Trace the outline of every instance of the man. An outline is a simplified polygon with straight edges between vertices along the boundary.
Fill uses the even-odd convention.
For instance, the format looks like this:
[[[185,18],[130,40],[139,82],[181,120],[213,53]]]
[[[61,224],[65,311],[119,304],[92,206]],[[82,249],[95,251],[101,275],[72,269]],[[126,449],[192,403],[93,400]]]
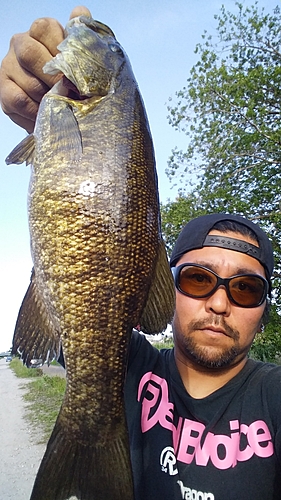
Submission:
[[[271,245],[267,237],[259,227],[238,215],[212,214],[195,219],[187,224],[178,239],[171,257],[176,289],[176,310],[173,322],[175,348],[158,353],[139,337],[133,339],[126,391],[128,416],[136,489],[143,492],[141,498],[154,498],[152,487],[157,489],[157,498],[173,498],[214,500],[231,499],[266,499],[281,498],[280,476],[281,440],[281,400],[280,396],[281,368],[248,359],[247,355],[256,333],[260,330],[267,311],[267,302],[271,289],[270,277],[273,269],[273,257]],[[140,420],[141,432],[137,424]]]
[[[176,285],[176,308],[173,324],[175,349],[159,351],[152,347],[143,336],[133,333],[125,392],[136,500],[181,499],[192,500],[269,500],[281,498],[281,367],[249,360],[247,355],[256,333],[266,318],[271,290],[271,278],[273,267],[273,254],[270,241],[258,226],[240,216],[225,214],[213,214],[195,219],[185,226],[178,239],[171,257],[171,265]],[[0,72],[0,94],[3,110],[18,124],[32,132],[39,102],[43,94],[54,81],[43,75],[40,68],[55,52],[63,32],[56,20],[44,19],[35,22],[27,33],[14,37]],[[85,8],[78,8],[73,15],[85,13]]]

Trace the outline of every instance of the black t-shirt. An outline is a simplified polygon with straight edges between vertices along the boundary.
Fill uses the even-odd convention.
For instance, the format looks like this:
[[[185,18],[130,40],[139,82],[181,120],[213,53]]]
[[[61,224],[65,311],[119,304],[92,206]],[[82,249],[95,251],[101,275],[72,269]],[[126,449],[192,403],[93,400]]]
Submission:
[[[184,387],[175,363],[173,350],[166,349],[159,351],[151,346],[142,335],[133,333],[125,390],[126,409],[130,438],[136,500],[264,500],[281,499],[281,368],[274,365],[248,360],[241,372],[220,389],[203,399],[194,399],[189,395]]]

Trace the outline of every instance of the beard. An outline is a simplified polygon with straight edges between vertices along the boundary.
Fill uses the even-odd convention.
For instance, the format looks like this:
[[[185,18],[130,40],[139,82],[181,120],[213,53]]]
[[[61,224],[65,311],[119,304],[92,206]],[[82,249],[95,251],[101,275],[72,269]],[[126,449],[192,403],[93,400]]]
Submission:
[[[184,334],[177,332],[177,329],[175,328],[174,336],[178,345],[187,358],[191,359],[192,361],[201,366],[206,368],[219,369],[229,366],[237,357],[241,351],[239,344],[239,332],[236,330],[228,326],[223,318],[219,319],[215,318],[213,325],[223,328],[227,336],[233,340],[232,345],[223,347],[224,346],[212,346],[214,347],[198,345],[198,343],[192,334],[194,331],[203,329],[210,324],[210,320],[206,321],[195,321],[189,324],[187,330]]]

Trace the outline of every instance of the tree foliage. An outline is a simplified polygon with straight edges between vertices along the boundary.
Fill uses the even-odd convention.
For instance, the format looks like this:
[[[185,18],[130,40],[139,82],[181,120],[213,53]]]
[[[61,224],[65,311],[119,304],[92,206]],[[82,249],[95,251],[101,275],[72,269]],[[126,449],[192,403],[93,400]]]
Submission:
[[[168,254],[170,254],[174,246],[176,240],[181,230],[187,222],[195,217],[200,215],[204,213],[201,209],[198,208],[192,194],[188,194],[187,196],[180,196],[174,201],[170,201],[166,204],[161,204],[161,211],[162,231]]]
[[[271,352],[263,355],[271,360],[274,349],[281,350],[280,341],[274,337],[277,328],[281,331],[280,319],[281,303],[281,12],[278,5],[271,14],[258,7],[257,1],[250,8],[237,1],[234,12],[228,12],[223,5],[219,15],[215,16],[217,23],[216,36],[210,36],[205,32],[195,51],[199,59],[192,68],[185,87],[176,93],[175,99],[168,106],[170,124],[177,129],[185,132],[187,139],[186,151],[174,149],[168,164],[167,175],[179,188],[179,198],[161,207],[164,233],[168,249],[172,247],[181,227],[181,219],[184,223],[195,216],[204,213],[220,212],[239,213],[260,224],[269,235],[274,245],[276,267],[274,281],[274,314],[273,329],[258,336],[255,345],[255,353],[264,348],[264,340],[269,334]]]
[[[250,356],[255,359],[261,360],[265,362],[278,362],[280,365],[281,359],[281,345],[280,322],[280,315],[277,310],[276,306],[272,305],[270,313],[269,322],[266,327],[263,331],[256,334],[255,338],[250,351]]]
[[[259,10],[257,1],[252,7],[245,7],[240,3],[236,3],[237,13],[228,12],[223,5],[219,15],[215,16],[217,23],[217,38],[210,36],[205,32],[200,43],[196,47],[198,61],[191,70],[186,86],[176,93],[177,103],[169,105],[169,119],[172,126],[185,131],[187,138],[187,151],[174,150],[169,162],[167,172],[169,178],[179,182],[179,191],[182,197],[192,187],[192,196],[195,201],[197,209],[206,213],[222,211],[242,214],[258,223],[269,233],[274,245],[277,265],[277,270],[280,266],[281,248],[281,47],[281,12],[277,6],[272,14],[266,14],[263,9]]]
[[[181,181],[186,185],[190,180],[186,173],[198,175],[200,195],[203,189],[207,189],[210,208],[225,208],[226,204],[232,210],[248,213],[257,218],[269,217],[273,213],[280,213],[281,177],[280,133],[281,117],[281,15],[277,6],[273,15],[259,13],[257,3],[253,6],[244,8],[242,4],[236,3],[238,14],[228,12],[222,7],[220,16],[216,16],[218,37],[216,41],[205,33],[203,37],[203,43],[197,45],[196,52],[200,58],[191,71],[185,87],[177,93],[177,104],[169,106],[169,120],[174,127],[184,130],[189,139],[186,152],[174,150],[169,163],[168,175],[173,178],[178,172]]]

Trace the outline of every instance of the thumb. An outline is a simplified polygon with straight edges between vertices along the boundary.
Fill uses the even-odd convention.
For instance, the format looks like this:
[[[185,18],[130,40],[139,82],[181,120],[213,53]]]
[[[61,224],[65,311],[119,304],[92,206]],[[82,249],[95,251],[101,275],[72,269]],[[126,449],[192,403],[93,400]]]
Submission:
[[[76,6],[72,11],[70,15],[70,19],[83,15],[88,17],[92,17],[91,14],[91,13],[87,7],[83,6]]]

